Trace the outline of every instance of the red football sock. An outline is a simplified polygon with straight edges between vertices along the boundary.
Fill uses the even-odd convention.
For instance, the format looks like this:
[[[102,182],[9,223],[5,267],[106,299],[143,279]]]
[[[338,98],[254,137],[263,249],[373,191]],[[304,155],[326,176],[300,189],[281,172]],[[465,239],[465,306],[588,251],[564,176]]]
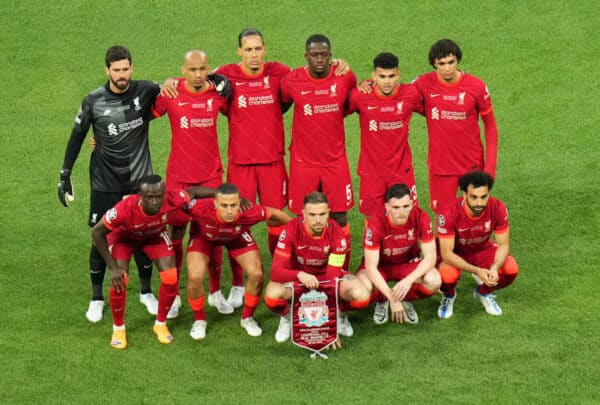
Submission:
[[[283,316],[287,315],[289,312],[289,302],[282,298],[277,299],[265,296],[265,303],[268,309]]]
[[[258,296],[252,295],[247,292],[245,292],[244,306],[243,309],[241,319],[245,319],[253,316],[254,312],[260,301],[261,296]]]
[[[126,291],[117,292],[111,287],[109,290],[109,301],[113,318],[114,325],[119,326],[123,326],[126,306]]]
[[[169,284],[161,283],[159,288],[158,307],[157,320],[160,322],[166,322],[168,311],[169,311],[178,292],[178,284]]]
[[[204,308],[205,300],[205,296],[202,296],[196,299],[188,298],[188,302],[193,312],[195,321],[202,320],[206,320],[206,314]]]
[[[422,285],[414,283],[411,287],[409,291],[406,295],[404,299],[406,301],[412,301],[429,297],[433,295],[431,291],[430,291]]]

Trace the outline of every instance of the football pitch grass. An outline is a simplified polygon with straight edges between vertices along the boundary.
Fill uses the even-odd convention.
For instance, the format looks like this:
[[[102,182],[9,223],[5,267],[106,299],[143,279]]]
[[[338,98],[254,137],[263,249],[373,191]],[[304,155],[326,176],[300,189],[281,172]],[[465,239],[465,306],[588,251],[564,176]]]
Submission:
[[[76,1],[35,3],[5,0],[0,3],[2,22],[2,89],[0,123],[1,203],[0,228],[0,353],[0,403],[440,403],[597,403],[600,396],[598,289],[598,231],[600,227],[598,133],[600,82],[598,78],[600,7],[596,1],[479,1],[419,2],[316,1],[190,2],[154,1],[108,2]],[[360,79],[369,76],[373,57],[384,50],[399,54],[404,83],[431,69],[427,62],[427,50],[436,40],[449,36],[463,48],[462,68],[482,78],[491,90],[500,136],[498,175],[493,194],[507,203],[511,217],[511,251],[521,268],[516,283],[496,295],[505,315],[490,317],[472,297],[473,279],[462,276],[453,318],[441,321],[436,315],[439,296],[415,303],[420,319],[419,325],[373,325],[372,308],[350,315],[356,335],[342,339],[343,350],[331,353],[328,360],[310,360],[307,350],[273,340],[279,319],[261,304],[255,314],[265,333],[259,338],[250,338],[239,325],[239,314],[225,316],[208,307],[208,336],[199,343],[188,337],[193,318],[186,302],[178,319],[168,322],[176,341],[167,347],[158,343],[152,332],[153,319],[139,303],[137,273],[133,265],[126,318],[129,346],[124,352],[110,349],[111,317],[107,306],[103,322],[91,325],[84,316],[90,296],[87,256],[91,237],[86,224],[89,197],[88,166],[90,147],[86,141],[74,169],[76,200],[67,210],[56,199],[56,184],[72,123],[83,95],[105,83],[103,59],[106,48],[116,43],[130,47],[135,65],[134,78],[160,81],[179,74],[183,54],[192,47],[207,50],[212,67],[237,61],[237,34],[246,26],[262,29],[268,49],[267,60],[277,60],[294,67],[304,64],[304,41],[313,32],[330,36],[334,56],[347,60]],[[426,161],[427,136],[423,117],[413,117],[410,137],[421,205],[428,203]],[[151,123],[151,148],[156,172],[164,174],[169,148],[170,131],[167,118]],[[356,170],[359,142],[357,115],[346,118],[347,147],[352,171]],[[352,269],[358,266],[363,220],[355,207],[350,214],[353,237]],[[220,118],[221,155],[226,158],[226,119]],[[265,246],[264,226],[255,227],[256,239]],[[224,291],[228,293],[229,269],[224,269]],[[271,259],[262,249],[267,275]],[[291,114],[286,114],[288,145]],[[155,271],[153,292],[157,293],[158,279]]]

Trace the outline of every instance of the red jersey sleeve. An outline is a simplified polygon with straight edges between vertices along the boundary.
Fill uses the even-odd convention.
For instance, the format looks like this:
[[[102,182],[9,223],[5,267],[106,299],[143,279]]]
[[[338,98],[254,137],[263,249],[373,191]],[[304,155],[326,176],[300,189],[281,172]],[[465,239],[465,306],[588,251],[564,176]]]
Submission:
[[[427,213],[423,210],[417,207],[418,212],[419,214],[418,218],[419,236],[421,243],[425,243],[430,242],[434,240],[434,238],[431,221]]]
[[[298,271],[292,269],[291,259],[293,247],[295,243],[295,233],[294,231],[297,220],[294,220],[284,226],[278,240],[273,258],[270,276],[272,281],[283,283],[288,282],[297,281],[297,275]]]
[[[363,236],[363,248],[369,250],[379,250],[381,245],[382,232],[380,224],[381,220],[381,216],[372,216],[370,221],[365,229]]]

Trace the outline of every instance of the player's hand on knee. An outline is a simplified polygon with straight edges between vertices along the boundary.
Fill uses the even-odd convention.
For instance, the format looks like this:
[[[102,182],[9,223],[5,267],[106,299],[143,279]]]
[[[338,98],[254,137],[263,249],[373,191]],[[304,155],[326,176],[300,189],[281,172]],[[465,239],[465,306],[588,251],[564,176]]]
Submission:
[[[71,169],[61,169],[60,176],[60,180],[58,184],[58,197],[63,206],[68,207],[70,202],[74,201],[74,190],[73,185],[70,178],[71,173]]]
[[[114,267],[109,267],[110,276],[111,280],[112,287],[114,288],[116,292],[120,292],[125,290],[127,282],[126,283],[127,278],[127,274],[122,266],[117,265]]]
[[[392,296],[394,300],[399,301],[403,300],[406,295],[410,289],[412,285],[413,284],[409,282],[404,279],[396,283],[396,284],[392,289]]]

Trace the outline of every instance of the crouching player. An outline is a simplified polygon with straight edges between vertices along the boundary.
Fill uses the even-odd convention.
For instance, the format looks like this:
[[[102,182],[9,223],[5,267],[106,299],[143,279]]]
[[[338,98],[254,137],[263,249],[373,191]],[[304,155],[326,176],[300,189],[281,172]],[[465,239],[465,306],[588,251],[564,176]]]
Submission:
[[[490,196],[494,181],[491,175],[481,171],[468,172],[459,179],[459,186],[463,195],[439,214],[437,224],[442,260],[440,271],[443,282],[441,288],[443,294],[437,315],[444,320],[453,315],[453,307],[456,296],[456,286],[462,272],[472,273],[478,284],[473,293],[475,298],[481,303],[488,314],[498,316],[502,315],[502,310],[496,302],[492,293],[513,283],[519,272],[518,266],[514,258],[509,254],[510,246],[508,212],[503,202]]]
[[[262,294],[264,274],[259,250],[250,230],[251,226],[266,220],[268,226],[277,226],[286,224],[292,219],[288,214],[276,209],[259,205],[255,205],[243,210],[239,209],[241,200],[238,188],[230,183],[224,183],[217,188],[215,198],[210,200],[193,201],[189,204],[188,211],[192,218],[192,224],[187,252],[188,282],[188,300],[194,314],[194,321],[190,334],[193,339],[198,340],[205,338],[207,323],[204,309],[205,293],[203,285],[212,251],[219,246],[225,246],[246,274],[248,278],[244,296],[244,305],[241,318],[241,325],[250,336],[261,336],[262,330],[253,317],[254,312],[259,303]]]
[[[439,290],[441,283],[441,278],[435,266],[436,258],[436,248],[430,219],[425,211],[414,205],[410,189],[404,184],[398,183],[391,186],[386,192],[385,212],[371,217],[365,230],[363,240],[364,256],[357,275],[372,293],[372,298],[376,303],[373,318],[376,325],[388,322],[388,309],[391,305],[392,320],[401,323],[405,321],[412,324],[418,323],[418,316],[411,301],[429,297]],[[389,287],[388,282],[397,282],[393,287]]]
[[[340,226],[334,221],[329,219],[330,209],[326,194],[319,192],[312,192],[304,198],[302,215],[291,220],[284,228],[280,236],[275,252],[270,276],[271,280],[267,286],[265,297],[265,303],[270,310],[279,314],[281,318],[275,337],[277,342],[283,342],[289,339],[291,334],[291,315],[289,304],[292,298],[292,291],[282,283],[299,281],[309,288],[317,288],[320,281],[342,278],[339,285],[339,296],[341,300],[338,315],[338,334],[345,336],[353,336],[353,329],[348,319],[347,310],[365,308],[369,302],[369,294],[364,285],[353,275],[342,270],[348,246],[345,234]]]
[[[139,193],[122,200],[104,214],[101,221],[92,228],[92,238],[97,249],[109,267],[112,285],[109,291],[109,298],[113,319],[113,332],[110,345],[116,349],[126,349],[127,343],[124,320],[126,301],[126,288],[129,270],[129,261],[134,251],[138,248],[142,249],[159,269],[161,282],[159,290],[158,311],[153,330],[162,344],[170,344],[173,338],[166,325],[167,314],[177,293],[177,274],[173,246],[165,228],[170,216],[185,207],[190,201],[189,193],[182,190],[165,192],[165,185],[159,175],[147,175],[140,180]],[[196,187],[189,191],[204,190],[213,190]],[[211,194],[204,195],[200,192],[196,197],[205,197]]]

